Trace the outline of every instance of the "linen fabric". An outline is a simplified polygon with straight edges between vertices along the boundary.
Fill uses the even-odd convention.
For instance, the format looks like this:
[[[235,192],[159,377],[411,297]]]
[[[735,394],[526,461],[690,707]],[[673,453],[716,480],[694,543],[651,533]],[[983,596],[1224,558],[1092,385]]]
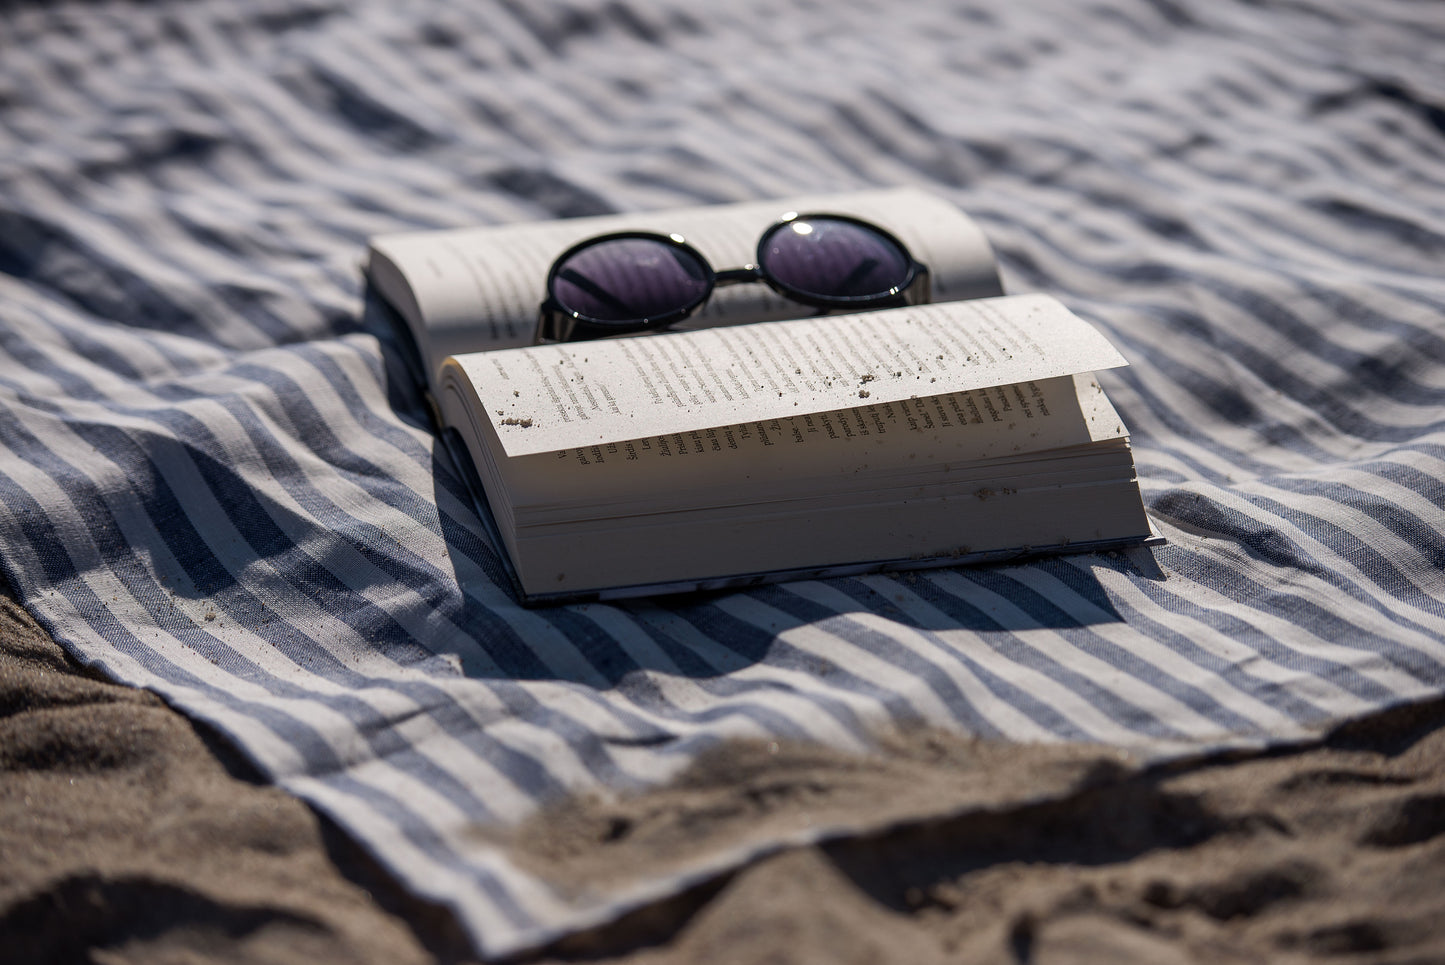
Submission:
[[[117,680],[150,689],[231,739],[274,781],[332,817],[417,895],[452,907],[483,956],[512,954],[618,915],[780,842],[761,840],[604,894],[541,880],[509,858],[500,830],[571,793],[626,793],[659,783],[724,739],[802,740],[864,750],[887,728],[932,726],[1010,741],[1103,741],[1155,756],[1298,740],[1324,722],[1439,693],[1445,685],[1445,272],[1445,17],[1438,6],[1394,0],[1268,4],[1167,0],[845,3],[642,0],[196,3],[7,5],[0,13],[0,565],[31,611],[77,658]],[[1170,544],[1146,556],[1077,556],[1014,565],[784,584],[741,593],[530,610],[517,606],[380,311],[364,299],[359,264],[371,234],[724,202],[907,183],[938,191],[978,218],[996,247],[1010,292],[1047,291],[1098,324],[1134,364],[1099,376],[1131,430],[1147,507]]]

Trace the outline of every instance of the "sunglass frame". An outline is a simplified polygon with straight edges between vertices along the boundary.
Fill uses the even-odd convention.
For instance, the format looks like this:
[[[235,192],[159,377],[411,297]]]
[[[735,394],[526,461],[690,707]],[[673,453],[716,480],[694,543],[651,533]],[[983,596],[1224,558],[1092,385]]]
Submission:
[[[894,234],[872,222],[854,216],[829,212],[789,212],[770,225],[759,238],[753,264],[719,271],[681,235],[639,230],[626,230],[589,237],[570,246],[553,260],[546,282],[546,297],[542,303],[534,341],[539,344],[622,336],[662,329],[688,318],[709,301],[716,288],[739,283],[762,282],[785,299],[824,311],[863,311],[925,303],[931,299],[929,271]],[[555,295],[555,284],[559,273],[575,254],[597,245],[628,239],[650,240],[683,252],[710,275],[705,290],[686,305],[659,315],[619,322],[596,318],[565,307]],[[875,234],[894,246],[907,264],[903,281],[884,292],[866,295],[830,296],[804,291],[781,281],[767,269],[764,253],[773,235],[797,222],[823,219],[850,223]]]

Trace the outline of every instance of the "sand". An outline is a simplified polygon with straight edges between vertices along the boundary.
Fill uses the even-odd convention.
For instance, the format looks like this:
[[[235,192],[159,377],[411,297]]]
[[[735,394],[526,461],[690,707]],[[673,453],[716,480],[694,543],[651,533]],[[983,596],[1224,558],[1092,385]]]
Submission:
[[[599,952],[636,963],[849,962],[1443,962],[1445,950],[1445,702],[1436,701],[1340,727],[1311,749],[1145,770],[1093,748],[1010,748],[931,734],[904,741],[891,758],[862,760],[812,751],[737,746],[700,766],[672,788],[617,805],[574,803],[534,822],[518,835],[541,871],[582,880],[673,861],[680,850],[713,847],[757,824],[776,826],[849,812],[863,825],[874,815],[891,822],[897,802],[931,797],[937,814],[816,847],[790,849],[698,890],[634,926],[572,939],[556,950],[561,958]]]
[[[291,796],[263,785],[240,757],[149,693],[104,682],[74,663],[5,592],[0,598],[0,962],[137,962],[206,961],[300,963],[331,961],[408,963],[432,960],[411,927],[366,892],[365,867],[354,868],[355,848],[332,849],[338,834]]]
[[[1091,962],[1445,962],[1445,699],[1339,726],[1311,747],[1150,769],[1108,747],[1015,747],[926,732],[891,737],[881,753],[864,758],[813,747],[758,743],[721,747],[667,787],[632,799],[568,801],[501,835],[533,870],[559,883],[603,888],[698,855],[719,854],[759,833],[799,834],[814,826],[846,827],[850,833],[822,844],[783,848],[672,899],[522,960],[650,963]],[[447,913],[407,897],[342,834],[303,805],[264,783],[232,749],[149,694],[104,682],[74,663],[5,592],[0,595],[0,960],[7,962],[448,962],[466,959],[465,943]]]

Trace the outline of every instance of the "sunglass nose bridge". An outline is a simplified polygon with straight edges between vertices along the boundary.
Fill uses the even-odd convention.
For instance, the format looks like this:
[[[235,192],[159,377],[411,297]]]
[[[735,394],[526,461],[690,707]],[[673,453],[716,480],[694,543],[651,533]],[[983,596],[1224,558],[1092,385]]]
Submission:
[[[763,280],[763,271],[758,265],[746,265],[746,266],[716,272],[714,278],[715,287],[721,287],[729,285],[754,282]]]

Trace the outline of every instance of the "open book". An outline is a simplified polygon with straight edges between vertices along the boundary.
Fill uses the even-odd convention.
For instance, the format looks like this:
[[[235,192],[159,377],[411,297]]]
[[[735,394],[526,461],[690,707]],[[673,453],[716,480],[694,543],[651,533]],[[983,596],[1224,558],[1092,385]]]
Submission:
[[[372,240],[368,273],[381,296],[396,309],[413,339],[435,413],[478,497],[479,510],[510,558],[520,596],[531,603],[740,586],[768,580],[991,560],[1041,552],[1092,550],[1151,540],[1125,428],[1091,373],[1127,363],[1100,333],[1047,295],[1002,296],[993,256],[980,230],[950,203],[916,190],[903,189],[479,229],[389,235]],[[893,233],[929,271],[932,303],[853,314],[817,315],[756,283],[720,289],[701,311],[673,331],[643,337],[531,345],[550,265],[560,252],[582,239],[630,228],[681,234],[718,268],[749,264],[760,232],[790,210],[860,217]]]

